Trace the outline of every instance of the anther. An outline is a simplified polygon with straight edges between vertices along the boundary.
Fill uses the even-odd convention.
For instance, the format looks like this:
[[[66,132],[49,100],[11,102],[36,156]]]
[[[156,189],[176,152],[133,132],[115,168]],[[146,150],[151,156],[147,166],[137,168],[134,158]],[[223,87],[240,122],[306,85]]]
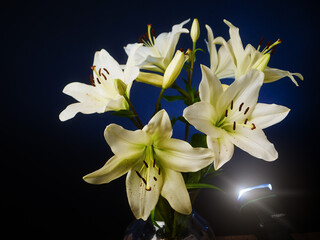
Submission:
[[[106,81],[107,79],[107,78],[102,72],[102,76],[103,76]]]
[[[152,178],[156,181],[157,181],[157,178],[155,177]]]
[[[144,161],[142,162],[145,164],[146,168],[148,168],[148,164]]]
[[[151,28],[151,32],[152,36],[155,36],[155,32],[153,28]]]
[[[251,130],[252,130],[256,129],[256,127],[254,123],[252,123],[252,125]]]
[[[239,107],[239,108],[240,113],[242,108],[244,104],[244,103],[242,102]]]
[[[147,185],[147,182],[146,181],[137,170],[136,172],[139,178],[141,178],[145,185]]]
[[[100,78],[96,78],[97,81],[100,85],[101,83],[99,79]]]
[[[101,68],[100,67],[98,72],[100,77],[101,75]]]
[[[244,124],[246,125],[248,121],[248,119],[245,119]]]
[[[95,86],[93,76],[94,75],[90,74],[90,83],[94,86]]]
[[[258,45],[261,46],[264,40],[264,37],[262,37]]]
[[[232,111],[233,107],[233,99],[230,104],[230,108]]]
[[[226,118],[228,115],[228,109],[226,109],[225,116]]]
[[[234,120],[233,125],[233,129],[235,132],[236,128],[236,122]]]
[[[271,41],[268,41],[266,46],[265,49],[269,49],[270,45],[271,45]]]
[[[244,113],[244,115],[248,113],[246,112],[248,112],[250,108],[248,107],[247,107]]]
[[[93,70],[97,67],[95,66],[94,65],[90,67],[91,69],[92,70]]]
[[[179,51],[184,52],[184,48],[180,48]]]
[[[160,175],[161,171],[159,167],[158,171],[158,175]]]
[[[271,51],[270,53],[272,56],[276,48],[276,46],[274,46]]]
[[[104,71],[109,75],[110,75],[109,71],[105,68],[103,68]]]
[[[150,188],[145,188],[146,191],[151,191],[151,186],[148,187]]]

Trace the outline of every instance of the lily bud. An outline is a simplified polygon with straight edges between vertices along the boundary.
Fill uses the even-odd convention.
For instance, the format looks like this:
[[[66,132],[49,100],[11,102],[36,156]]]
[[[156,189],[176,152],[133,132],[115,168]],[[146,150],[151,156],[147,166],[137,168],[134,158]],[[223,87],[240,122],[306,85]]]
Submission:
[[[126,85],[121,79],[115,79],[115,85],[119,93],[119,94],[123,96],[126,92],[127,87],[127,83]]]
[[[193,42],[196,42],[198,39],[200,35],[200,31],[199,22],[197,18],[196,17],[193,21],[191,28],[190,35]]]
[[[162,88],[166,89],[167,88],[171,86],[176,79],[180,73],[182,69],[186,59],[185,55],[182,51],[178,50],[177,51],[174,57],[168,66],[164,74],[163,79]]]

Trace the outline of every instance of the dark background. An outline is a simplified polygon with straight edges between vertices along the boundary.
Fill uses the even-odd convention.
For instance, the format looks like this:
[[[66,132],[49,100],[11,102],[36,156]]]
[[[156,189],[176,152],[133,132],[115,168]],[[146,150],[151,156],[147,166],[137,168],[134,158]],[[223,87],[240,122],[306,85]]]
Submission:
[[[202,192],[195,206],[198,212],[209,221],[216,235],[243,234],[252,232],[252,227],[235,209],[237,191],[240,187],[271,183],[291,221],[296,232],[320,231],[317,221],[320,213],[316,195],[319,188],[318,167],[319,111],[319,33],[318,26],[319,16],[317,4],[306,1],[167,1],[137,1],[67,1],[60,3],[53,1],[5,1],[1,3],[1,81],[1,130],[2,142],[1,179],[2,219],[5,223],[4,229],[10,232],[10,240],[28,236],[37,239],[121,239],[127,225],[134,220],[126,199],[124,176],[107,185],[89,185],[82,180],[82,176],[101,167],[112,154],[103,137],[103,129],[113,121],[129,129],[135,129],[129,121],[113,116],[109,113],[86,115],[78,114],[74,119],[61,123],[58,118],[59,113],[74,100],[61,92],[66,84],[76,81],[88,83],[95,51],[104,48],[121,63],[125,63],[126,57],[123,46],[137,41],[140,35],[146,32],[146,25],[152,23],[156,33],[171,31],[172,26],[186,19],[198,17],[201,27],[199,46],[207,50],[203,39],[208,38],[203,24],[211,25],[215,35],[229,38],[228,28],[223,22],[224,17],[239,27],[243,43],[257,45],[261,37],[273,41],[280,37],[284,43],[279,45],[271,59],[269,66],[303,74],[305,79],[298,88],[287,78],[263,86],[260,97],[261,102],[281,104],[292,109],[286,120],[265,130],[270,141],[274,143],[279,153],[279,159],[271,164],[257,159],[237,149],[232,160],[223,167],[224,173],[211,182],[224,189],[225,193],[208,190]],[[152,114],[159,89],[136,82],[132,89],[131,97],[145,124]],[[168,108],[169,115],[182,115],[183,104],[177,103]],[[192,46],[187,34],[181,36],[178,48]],[[177,124],[173,135],[178,138],[183,138],[183,124]],[[209,66],[209,55],[199,52],[198,61]],[[196,64],[194,81],[198,84],[202,76]],[[185,26],[190,29],[191,22]]]

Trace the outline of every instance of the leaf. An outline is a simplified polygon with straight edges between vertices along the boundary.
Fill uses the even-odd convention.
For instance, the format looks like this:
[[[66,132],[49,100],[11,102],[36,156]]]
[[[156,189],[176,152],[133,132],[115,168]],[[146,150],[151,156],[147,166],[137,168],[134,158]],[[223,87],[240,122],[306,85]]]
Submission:
[[[188,124],[187,120],[182,116],[180,116],[175,119],[178,120],[186,124]]]
[[[200,51],[204,53],[206,53],[206,51],[200,48],[195,49],[195,52]]]
[[[196,133],[192,135],[190,145],[191,143],[192,147],[200,147],[207,148],[207,140],[206,135],[200,133]]]
[[[113,114],[112,115],[123,117],[130,117],[128,118],[132,117],[135,117],[136,115],[130,110],[120,110],[116,112],[111,113]]]
[[[184,97],[180,95],[175,96],[171,96],[165,95],[167,96],[163,96],[163,97],[166,101],[171,102],[179,100],[184,100],[185,98]]]
[[[188,189],[192,189],[207,188],[213,189],[223,192],[223,190],[218,187],[211,184],[201,183],[188,183],[190,184],[186,184],[186,188]]]

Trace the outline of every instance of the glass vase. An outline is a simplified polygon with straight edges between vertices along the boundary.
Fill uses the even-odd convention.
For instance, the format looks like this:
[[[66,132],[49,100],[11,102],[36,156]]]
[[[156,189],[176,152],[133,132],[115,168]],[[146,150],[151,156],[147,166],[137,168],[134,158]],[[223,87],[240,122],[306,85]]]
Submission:
[[[155,227],[150,218],[146,221],[141,220],[143,219],[134,220],[127,228],[125,233],[124,240],[214,240],[215,236],[210,226],[207,221],[194,211],[190,215],[186,215],[176,214],[176,223],[175,230],[170,232],[169,235],[166,230],[166,226],[164,222],[158,222],[154,225],[159,225]]]

